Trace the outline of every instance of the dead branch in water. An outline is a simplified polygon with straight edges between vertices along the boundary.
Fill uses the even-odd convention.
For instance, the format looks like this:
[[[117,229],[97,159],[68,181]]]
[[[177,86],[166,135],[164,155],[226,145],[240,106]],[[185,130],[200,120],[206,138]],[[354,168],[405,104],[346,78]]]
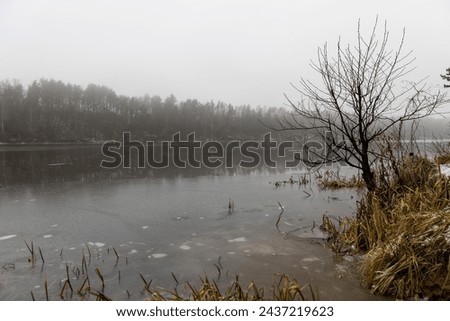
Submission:
[[[284,209],[280,202],[278,202],[279,205],[281,209],[281,211],[276,222],[276,228],[279,229],[279,227],[278,226],[281,219],[282,214],[284,213]]]

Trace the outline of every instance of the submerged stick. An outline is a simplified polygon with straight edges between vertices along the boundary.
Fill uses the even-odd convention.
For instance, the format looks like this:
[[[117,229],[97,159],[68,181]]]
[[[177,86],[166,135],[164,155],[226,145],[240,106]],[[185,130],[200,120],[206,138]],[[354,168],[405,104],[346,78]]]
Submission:
[[[69,268],[67,264],[66,265],[66,275],[67,279],[66,281],[71,291],[72,294],[73,292],[73,288],[71,284],[70,279]]]
[[[82,256],[81,269],[81,273],[84,274],[85,274],[85,261],[84,248],[82,251]]]
[[[119,260],[119,256],[115,248],[114,247],[112,248],[114,252],[116,257],[116,261],[114,267],[116,268],[118,264]]]
[[[281,209],[281,211],[276,222],[276,228],[279,229],[278,226],[281,219],[282,214],[284,213],[284,209],[280,202],[278,202],[279,205]]]
[[[143,281],[146,288],[147,288],[148,284],[148,283],[145,278],[142,274],[143,273],[139,273],[140,276]]]
[[[217,265],[213,263],[213,266],[215,266],[218,272],[218,278],[222,277],[221,276],[221,268]]]
[[[105,284],[104,279],[98,267],[95,270],[101,281],[102,285],[102,291],[104,290]]]
[[[44,282],[44,286],[45,290],[46,301],[49,301],[48,285],[47,277],[46,277]]]
[[[34,245],[32,241],[31,240],[31,245],[28,244],[24,238],[24,241],[31,255],[31,257],[29,261],[31,262],[33,267],[34,267],[35,263],[35,258]]]
[[[83,248],[82,253],[82,273],[88,275],[88,266],[85,255],[84,250]]]
[[[41,248],[39,246],[38,250],[39,248],[39,251],[43,266],[45,263],[45,262]]]
[[[149,291],[147,292],[152,293],[149,288],[150,288],[152,281],[151,279],[150,282],[147,282],[147,281],[143,275],[141,274],[143,273],[139,273],[139,274],[145,285],[145,287],[144,287],[146,291]]]
[[[88,245],[86,245],[86,247],[88,252],[89,262],[89,266],[91,262],[91,257],[92,257],[90,249]]]
[[[64,291],[67,285],[67,279],[64,283],[62,289],[61,287],[60,296],[63,301],[64,299]]]
[[[179,281],[178,280],[173,272],[171,272],[172,276],[176,283],[176,287],[177,286],[179,285]]]
[[[89,278],[87,277],[86,277],[80,287],[78,288],[77,292],[81,297],[82,295],[82,291],[87,282],[89,282]]]

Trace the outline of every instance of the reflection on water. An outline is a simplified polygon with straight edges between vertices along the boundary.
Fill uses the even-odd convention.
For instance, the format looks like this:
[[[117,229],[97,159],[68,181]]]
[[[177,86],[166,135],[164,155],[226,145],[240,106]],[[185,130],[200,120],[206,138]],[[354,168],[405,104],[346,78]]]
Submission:
[[[128,169],[124,168],[109,169],[101,168],[100,163],[105,158],[101,153],[101,145],[60,145],[32,145],[0,146],[0,186],[56,183],[69,181],[91,181],[109,179],[154,177],[162,178],[190,177],[204,175],[246,175],[256,172],[260,173],[264,172],[275,173],[284,171],[284,159],[279,159],[275,168],[266,167],[262,162],[254,168],[244,168],[237,165],[242,159],[237,152],[233,158],[234,167],[228,168],[224,166],[212,169],[204,167],[200,168],[178,168],[171,163],[169,167],[156,169],[148,167],[139,169],[136,165],[137,159],[134,149],[131,153],[133,167]],[[161,157],[156,154],[156,158]]]
[[[43,281],[47,278],[52,299],[57,299],[63,285],[68,265],[74,283],[79,282],[75,272],[82,269],[82,256],[89,252],[89,272],[95,276],[95,267],[100,269],[106,281],[105,293],[115,299],[142,299],[149,295],[143,289],[140,274],[155,284],[170,288],[175,287],[172,272],[180,283],[187,281],[194,282],[205,272],[219,283],[228,284],[238,273],[244,282],[254,281],[261,286],[270,286],[276,273],[287,273],[302,282],[310,282],[317,288],[322,299],[371,299],[375,298],[360,286],[358,276],[350,258],[337,261],[321,242],[324,235],[314,227],[324,213],[336,216],[351,215],[354,211],[353,191],[319,192],[313,183],[302,186],[295,184],[275,188],[273,182],[306,174],[305,170],[288,171],[282,168],[267,168],[262,165],[253,169],[232,168],[206,169],[124,169],[106,170],[99,167],[101,157],[99,145],[77,146],[65,146],[0,148],[1,170],[0,187],[0,265],[1,271],[0,300],[31,300],[30,291],[39,299],[43,299]],[[34,268],[28,260],[29,252],[24,241],[33,242],[35,249],[41,248],[45,264],[38,259]],[[278,202],[285,208],[278,230],[275,226],[280,210]],[[228,203],[230,197],[234,202],[236,210],[229,216]],[[92,278],[93,287],[100,287],[98,278]],[[220,265],[222,270],[219,274],[215,265]]]

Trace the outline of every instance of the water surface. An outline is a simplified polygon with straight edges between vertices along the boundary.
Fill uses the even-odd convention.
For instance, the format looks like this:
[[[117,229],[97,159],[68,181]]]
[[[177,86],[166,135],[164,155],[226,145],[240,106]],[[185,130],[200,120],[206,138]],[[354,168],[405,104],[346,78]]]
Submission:
[[[77,284],[77,272],[82,269],[82,257],[88,258],[92,288],[101,289],[100,279],[93,271],[98,267],[106,281],[105,294],[114,299],[142,299],[147,297],[140,274],[155,285],[171,289],[186,281],[196,283],[199,277],[206,274],[222,285],[228,285],[238,273],[243,283],[254,281],[260,286],[271,286],[277,274],[286,273],[302,283],[311,283],[323,300],[364,300],[379,299],[360,286],[360,281],[352,258],[337,259],[323,244],[324,234],[318,229],[323,213],[337,217],[354,214],[356,192],[351,190],[319,191],[313,182],[305,185],[289,184],[276,188],[274,182],[304,176],[311,177],[306,169],[286,170],[282,168],[269,169],[262,166],[252,169],[184,169],[170,168],[155,170],[148,169],[108,170],[100,168],[100,145],[4,146],[0,150],[0,300],[31,300],[31,290],[36,299],[44,299],[44,283],[47,278],[51,299],[57,300],[65,281],[67,266],[74,284]],[[29,260],[30,254],[24,241],[41,250],[46,264],[42,264],[39,253],[34,267]],[[281,211],[278,202],[285,208],[277,230],[275,224]],[[230,216],[228,204],[230,197],[236,206]],[[80,299],[75,294],[71,299]]]

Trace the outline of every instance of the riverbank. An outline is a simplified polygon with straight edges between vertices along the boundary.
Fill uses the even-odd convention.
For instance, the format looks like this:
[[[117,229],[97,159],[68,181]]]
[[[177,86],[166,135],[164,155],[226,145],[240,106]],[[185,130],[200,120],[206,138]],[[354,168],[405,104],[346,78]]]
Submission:
[[[337,225],[325,216],[323,225],[331,235],[330,247],[338,254],[350,253],[362,255],[360,270],[364,285],[374,293],[391,296],[397,299],[449,300],[450,296],[450,221],[449,178],[438,164],[424,157],[414,156],[400,160],[388,169],[378,173],[379,188],[373,192],[368,192],[359,203],[356,215],[342,220]]]

